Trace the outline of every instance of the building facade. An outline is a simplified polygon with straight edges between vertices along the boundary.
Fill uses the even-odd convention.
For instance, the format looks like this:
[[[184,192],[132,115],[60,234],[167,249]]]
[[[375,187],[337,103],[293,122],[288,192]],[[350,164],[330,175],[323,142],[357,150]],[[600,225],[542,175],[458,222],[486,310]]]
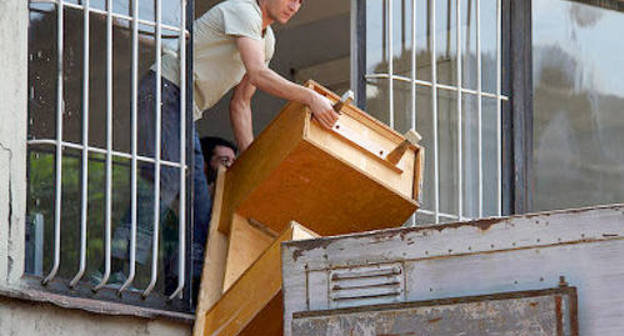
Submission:
[[[192,41],[192,20],[217,2],[122,0],[11,0],[0,3],[0,36],[2,59],[0,146],[0,272],[1,312],[0,323],[16,333],[57,330],[58,336],[74,332],[61,321],[71,319],[85,328],[102,328],[100,333],[165,335],[189,333],[192,317],[191,289],[187,277],[175,277],[173,289],[165,285],[166,274],[188,274],[193,192],[184,174],[179,182],[189,190],[165,219],[169,224],[150,237],[149,261],[127,260],[116,266],[110,254],[118,225],[136,205],[137,165],[145,163],[189,170],[191,130],[196,126],[201,135],[216,134],[230,138],[227,116],[227,96],[194,125],[191,116],[192,48],[180,40]],[[340,93],[352,87],[359,107],[402,133],[413,128],[421,134],[427,151],[423,208],[405,225],[428,225],[541,211],[614,204],[624,201],[624,119],[622,115],[624,104],[624,44],[616,35],[624,26],[622,1],[566,0],[317,0],[307,1],[294,21],[275,30],[279,42],[271,67],[291,80],[315,79]],[[181,112],[185,117],[180,152],[188,154],[177,162],[165,162],[137,151],[136,101],[138,80],[167,52],[182,60],[181,82],[186,95]],[[284,102],[261,94],[255,99],[254,132],[260,132]],[[49,324],[36,327],[25,322],[42,311]],[[121,277],[116,286],[101,280],[104,274]],[[141,248],[136,237],[129,250]]]

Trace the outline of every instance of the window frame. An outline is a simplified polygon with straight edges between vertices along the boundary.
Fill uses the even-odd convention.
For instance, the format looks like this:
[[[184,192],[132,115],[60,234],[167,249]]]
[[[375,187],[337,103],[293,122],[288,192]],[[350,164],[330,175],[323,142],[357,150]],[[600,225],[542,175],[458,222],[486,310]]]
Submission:
[[[68,285],[71,279],[61,278],[58,275],[46,284],[42,281],[49,272],[48,268],[43,270],[43,276],[34,275],[26,273],[24,268],[20,277],[20,296],[25,295],[37,301],[44,301],[69,306],[89,310],[104,312],[107,310],[92,308],[100,305],[97,301],[110,302],[116,307],[109,312],[115,315],[117,311],[126,311],[126,314],[141,316],[158,316],[165,315],[182,320],[189,321],[189,317],[186,313],[193,313],[192,292],[193,267],[192,269],[193,211],[194,192],[193,188],[194,156],[193,139],[195,131],[195,124],[193,120],[193,44],[194,0],[183,0],[185,4],[185,25],[186,45],[185,60],[186,64],[185,79],[185,164],[185,212],[185,255],[184,259],[185,273],[184,285],[181,291],[181,298],[170,299],[160,294],[150,293],[147,297],[143,298],[140,292],[131,293],[126,291],[123,295],[118,295],[116,290],[105,287],[95,293],[86,281],[86,273],[73,289]],[[29,173],[31,145],[27,141],[26,148],[26,166],[27,178],[25,182],[26,187],[30,184]],[[49,0],[47,2],[56,7],[55,14],[59,15],[58,6],[69,7],[67,1]],[[31,109],[31,102],[28,98],[27,118],[30,119]],[[26,257],[26,246],[24,244],[22,258]],[[29,0],[27,7],[28,14],[32,11]],[[26,198],[30,198],[31,191],[28,187]],[[82,1],[73,7],[85,5]],[[123,308],[127,305],[137,308]],[[80,298],[77,302],[71,298]],[[84,14],[85,8],[80,9]],[[95,10],[90,10],[91,15]],[[28,33],[30,41],[32,37]],[[33,84],[28,82],[29,87]],[[130,20],[129,25],[134,21]]]

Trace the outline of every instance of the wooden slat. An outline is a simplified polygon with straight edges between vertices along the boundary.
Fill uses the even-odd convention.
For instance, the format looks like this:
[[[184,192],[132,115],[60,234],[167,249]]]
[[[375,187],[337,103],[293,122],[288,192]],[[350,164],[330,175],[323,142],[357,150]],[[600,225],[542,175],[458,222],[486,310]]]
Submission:
[[[263,230],[255,225],[250,224],[247,220],[239,215],[234,214],[229,238],[229,243],[223,291],[227,291],[232,284],[236,281],[271,244],[278,236],[271,234],[267,229]]]
[[[417,151],[415,155],[414,172],[413,193],[413,198],[420,203],[422,202],[423,177],[425,166],[425,151],[424,147],[419,146]]]
[[[342,112],[370,127],[378,133],[383,135],[398,144],[404,140],[402,135],[385,124],[366,113],[366,112],[351,104],[347,104],[343,109]],[[334,103],[340,100],[340,97],[336,94],[312,80],[308,80],[305,84],[307,87],[311,88],[330,99]]]
[[[198,336],[203,335],[205,312],[213,306],[218,301],[222,294],[223,283],[226,263],[227,243],[227,236],[218,230],[218,224],[221,214],[223,199],[225,180],[225,167],[219,167],[215,188],[213,206],[209,235],[207,242],[203,269],[201,279],[201,284],[198,295],[198,303],[196,313],[196,319],[193,331],[193,336]]]
[[[204,336],[231,335],[239,335],[245,330],[263,330],[262,335],[269,335],[268,330],[277,330],[276,336],[281,334],[282,313],[281,302],[281,260],[280,247],[282,242],[302,237],[311,238],[316,236],[292,221],[287,228],[247,271],[239,278],[213,307],[205,313]]]

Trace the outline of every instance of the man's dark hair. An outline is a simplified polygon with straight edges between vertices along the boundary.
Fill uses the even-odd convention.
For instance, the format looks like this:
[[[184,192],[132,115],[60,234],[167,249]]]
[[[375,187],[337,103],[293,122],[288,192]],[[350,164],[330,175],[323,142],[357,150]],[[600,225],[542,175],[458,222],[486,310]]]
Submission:
[[[204,156],[204,163],[208,164],[213,154],[214,148],[217,146],[222,146],[231,148],[237,154],[237,147],[231,142],[225,139],[218,137],[210,136],[200,138],[200,142],[203,156]]]

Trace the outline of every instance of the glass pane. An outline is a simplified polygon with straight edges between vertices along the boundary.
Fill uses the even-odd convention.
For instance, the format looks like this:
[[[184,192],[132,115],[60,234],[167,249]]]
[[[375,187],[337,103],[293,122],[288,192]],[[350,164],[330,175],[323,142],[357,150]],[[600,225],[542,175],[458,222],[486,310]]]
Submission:
[[[465,0],[461,2],[462,6],[461,10],[462,22],[462,34],[461,38],[462,46],[462,87],[477,90],[477,36],[476,13],[476,0]],[[483,26],[483,21],[481,23]]]
[[[416,131],[423,137],[420,143],[425,149],[425,170],[423,176],[424,183],[422,196],[423,204],[421,203],[422,209],[433,210],[434,206],[434,188],[435,184],[433,171],[433,133],[432,110],[432,99],[431,88],[425,87],[417,86],[416,95]]]
[[[457,95],[456,91],[438,90],[438,118],[440,157],[440,193],[441,205],[440,209],[443,213],[456,215],[458,212],[459,179],[458,170],[458,128]]]
[[[370,0],[366,2],[366,73],[388,73],[388,48],[386,25],[387,9],[386,0]]]
[[[388,79],[368,79],[366,87],[366,112],[377,119],[387,124],[389,123],[389,102]]]
[[[46,138],[54,138],[56,126],[55,120],[57,79],[55,70],[57,66],[58,56],[56,49],[57,32],[56,13],[56,7],[51,4],[43,4],[30,3],[29,50],[29,62],[28,66],[29,80],[29,138],[33,139]]]
[[[423,226],[428,225],[435,224],[435,221],[434,216],[428,214],[422,213],[416,213],[414,226]]]
[[[480,0],[481,12],[481,46],[482,68],[482,90],[485,92],[496,93],[496,17],[496,4],[497,0]]]
[[[497,140],[497,131],[498,127],[496,115],[496,98],[482,97],[482,112],[483,122],[482,126],[483,132],[483,195],[483,216],[493,216],[498,215],[498,181],[502,178],[498,175],[497,162],[497,155],[499,148]]]
[[[624,13],[614,10],[575,2],[556,0],[534,0],[533,10],[534,150],[533,164],[535,183],[534,210],[558,209],[608,203],[618,203],[624,201],[624,121],[622,112],[624,108],[624,42],[619,35],[624,29]]]
[[[54,215],[54,185],[55,181],[54,176],[54,155],[52,151],[35,150],[31,149],[28,155],[28,201],[27,205],[28,209],[26,223],[26,259],[25,261],[26,273],[42,276],[49,271],[51,263],[50,257],[53,250],[53,239],[50,233],[53,229]]]
[[[394,74],[409,78],[411,78],[412,56],[412,0],[393,0],[393,60]]]
[[[438,135],[439,157],[440,201],[440,211],[449,214],[457,212],[457,138],[457,113],[456,92],[438,89]]]
[[[399,80],[395,80],[393,89],[394,91],[394,129],[403,134],[412,128],[412,96],[411,83]]]
[[[416,10],[416,41],[417,53],[416,57],[417,71],[417,79],[427,81],[431,81],[431,67],[430,38],[429,13],[431,0],[427,1],[421,1],[415,0]]]
[[[456,69],[457,65],[456,36],[456,20],[455,11],[456,1],[451,0],[445,1],[436,1],[436,27],[435,31],[436,45],[437,75],[438,79],[438,83],[449,85],[457,85]]]
[[[479,167],[478,158],[478,100],[476,95],[470,94],[463,94],[462,109],[462,161],[463,183],[463,216],[471,218],[478,218],[479,210],[479,205],[478,190],[479,186],[478,177],[478,171]]]

